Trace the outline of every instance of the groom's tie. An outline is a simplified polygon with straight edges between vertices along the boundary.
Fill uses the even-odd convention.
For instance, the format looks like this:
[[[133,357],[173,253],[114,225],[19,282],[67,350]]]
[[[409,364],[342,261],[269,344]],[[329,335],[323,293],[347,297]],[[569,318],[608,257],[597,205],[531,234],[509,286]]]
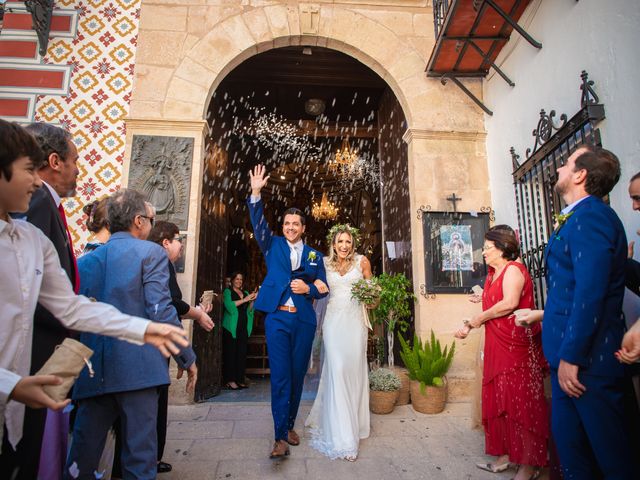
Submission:
[[[299,266],[299,256],[297,246],[294,245],[290,247],[291,249],[290,256],[292,268],[292,270],[296,270]]]

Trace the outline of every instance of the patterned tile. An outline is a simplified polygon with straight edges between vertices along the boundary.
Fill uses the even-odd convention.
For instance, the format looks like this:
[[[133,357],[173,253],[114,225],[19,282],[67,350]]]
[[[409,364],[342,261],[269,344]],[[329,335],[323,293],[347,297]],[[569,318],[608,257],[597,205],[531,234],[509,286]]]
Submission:
[[[82,99],[71,108],[71,112],[76,119],[80,121],[84,121],[95,113],[92,103],[84,99]]]
[[[126,90],[129,90],[131,86],[131,83],[123,73],[117,73],[111,77],[106,83],[109,88],[116,94],[120,94]]]
[[[51,42],[48,47],[47,54],[50,58],[54,60],[56,64],[62,64],[68,57],[73,51],[66,41],[59,41],[57,42]]]
[[[95,77],[91,72],[86,71],[81,74],[74,77],[73,82],[76,87],[84,93],[94,89],[98,85],[98,81]]]
[[[123,118],[126,113],[126,109],[117,101],[113,101],[113,102],[109,104],[106,108],[102,110],[102,113],[107,120],[113,124],[117,123]]]
[[[114,132],[110,132],[97,142],[101,148],[109,154],[112,154],[117,151],[124,147],[124,140]]]
[[[123,65],[129,61],[133,56],[133,51],[128,47],[124,44],[119,44],[112,49],[109,53],[110,58],[119,65]]]
[[[98,15],[92,15],[84,19],[80,23],[80,27],[90,35],[95,35],[101,33],[105,29],[105,25],[102,21]]]
[[[78,52],[84,62],[85,63],[89,63],[97,58],[102,55],[102,51],[98,45],[92,41],[90,41],[81,48]]]
[[[120,166],[114,166],[111,162],[107,162],[100,166],[100,168],[96,172],[96,178],[98,178],[103,185],[107,186],[111,186],[115,182],[120,179],[121,175],[120,170]]]
[[[55,121],[64,110],[57,98],[51,98],[44,102],[40,102],[36,107],[36,113],[40,116],[41,120],[47,122],[51,122]]]

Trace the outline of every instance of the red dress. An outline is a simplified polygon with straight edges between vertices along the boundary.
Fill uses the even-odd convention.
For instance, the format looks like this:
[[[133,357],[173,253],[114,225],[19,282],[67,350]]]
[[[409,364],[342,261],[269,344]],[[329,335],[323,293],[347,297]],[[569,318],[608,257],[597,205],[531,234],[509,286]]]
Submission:
[[[549,369],[542,353],[541,336],[541,327],[539,323],[529,328],[516,326],[512,314],[485,322],[485,337],[482,397],[482,420],[485,431],[486,454],[498,456],[508,454],[511,462],[526,465],[543,466],[547,465],[547,443],[549,436],[548,414],[544,391],[543,378]],[[513,265],[526,277],[518,308],[534,308],[533,285],[526,267],[519,262],[509,262],[497,278],[493,279],[494,269],[490,267],[483,294],[483,310],[487,310],[503,298],[503,285],[504,272]]]

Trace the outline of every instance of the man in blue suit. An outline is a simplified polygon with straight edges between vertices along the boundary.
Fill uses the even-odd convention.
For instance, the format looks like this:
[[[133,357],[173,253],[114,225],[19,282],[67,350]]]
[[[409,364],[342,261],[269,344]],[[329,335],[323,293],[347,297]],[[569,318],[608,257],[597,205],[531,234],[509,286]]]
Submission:
[[[265,327],[271,378],[271,400],[275,434],[275,442],[270,457],[277,458],[289,455],[289,445],[298,445],[300,441],[294,427],[301,396],[305,374],[308,367],[316,326],[316,317],[313,307],[313,299],[323,298],[328,293],[320,294],[313,282],[318,279],[326,284],[326,277],[322,255],[303,243],[302,238],[305,228],[305,217],[299,209],[291,208],[284,212],[283,227],[284,237],[274,235],[264,217],[260,192],[268,180],[264,166],[258,165],[251,173],[251,196],[248,202],[250,216],[256,240],[265,257],[267,272],[255,303],[255,309],[266,313]]]
[[[96,334],[81,334],[81,341],[95,351],[92,358],[95,374],[91,376],[84,370],[75,384],[73,398],[79,402],[73,433],[73,442],[65,471],[65,479],[94,479],[109,427],[119,418],[122,432],[122,448],[121,459],[123,479],[156,479],[157,441],[156,430],[159,386],[170,384],[167,362],[157,350],[148,346],[134,347],[122,341]],[[157,244],[145,241],[152,227],[154,219],[153,211],[140,192],[123,189],[114,194],[108,202],[108,219],[112,236],[106,244],[79,259],[78,263],[81,281],[80,291],[87,296],[112,305],[126,313],[160,322],[180,325],[171,301],[166,251]],[[196,380],[195,353],[188,347],[174,357],[180,370],[188,370],[187,390],[192,390]]]
[[[633,427],[638,414],[633,404],[632,386],[626,368],[613,356],[621,343],[625,328],[622,306],[624,291],[627,245],[623,225],[614,211],[602,200],[612,189],[620,177],[620,165],[615,155],[603,149],[581,147],[568,158],[567,163],[557,170],[558,177],[555,189],[567,205],[559,216],[545,252],[548,296],[544,311],[543,328],[543,349],[552,370],[552,429],[565,479],[625,479],[638,478],[637,453],[633,448],[635,433]]]

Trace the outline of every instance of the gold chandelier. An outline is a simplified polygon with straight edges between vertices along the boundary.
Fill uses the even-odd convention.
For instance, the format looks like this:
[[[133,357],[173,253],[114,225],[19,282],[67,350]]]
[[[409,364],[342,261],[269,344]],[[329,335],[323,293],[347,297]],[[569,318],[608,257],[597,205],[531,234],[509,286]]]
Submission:
[[[312,216],[317,220],[332,220],[336,218],[339,210],[333,203],[329,201],[326,192],[323,192],[321,200],[319,204],[317,202],[313,202],[312,207]]]
[[[342,146],[336,151],[335,156],[329,163],[329,169],[333,172],[345,176],[349,175],[358,162],[358,151],[350,147],[348,137],[345,137],[342,142]]]

